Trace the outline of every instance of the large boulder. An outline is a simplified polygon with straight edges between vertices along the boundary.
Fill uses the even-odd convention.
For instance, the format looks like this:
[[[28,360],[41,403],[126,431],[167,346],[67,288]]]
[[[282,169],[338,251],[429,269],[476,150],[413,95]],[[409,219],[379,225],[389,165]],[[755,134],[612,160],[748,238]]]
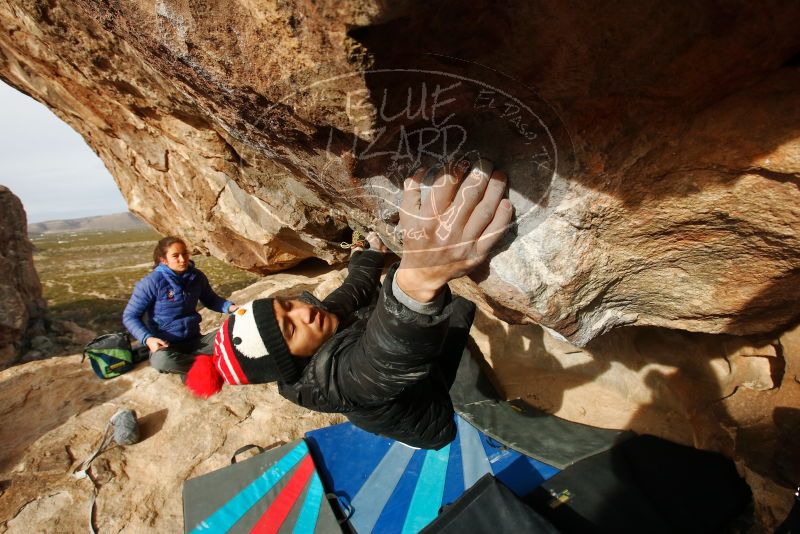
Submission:
[[[376,228],[398,250],[396,192],[409,166],[450,155],[489,156],[509,173],[518,222],[485,271],[466,284],[508,322],[539,322],[581,345],[619,325],[654,325],[713,333],[747,334],[774,331],[797,319],[800,293],[800,186],[800,133],[799,4],[795,2],[682,2],[667,6],[654,0],[582,5],[551,1],[422,5],[355,0],[341,3],[261,2],[230,4],[173,1],[112,3],[5,0],[0,4],[0,77],[45,104],[82,134],[113,174],[131,209],[162,232],[183,234],[200,249],[257,273],[278,270],[315,256],[332,264],[344,258],[338,243],[348,237],[347,227]]]
[[[0,185],[0,303],[0,368],[16,360],[20,354],[20,347],[26,341],[24,337],[31,323],[43,317],[45,309],[41,284],[33,262],[33,247],[27,235],[26,215],[21,202],[8,188]]]

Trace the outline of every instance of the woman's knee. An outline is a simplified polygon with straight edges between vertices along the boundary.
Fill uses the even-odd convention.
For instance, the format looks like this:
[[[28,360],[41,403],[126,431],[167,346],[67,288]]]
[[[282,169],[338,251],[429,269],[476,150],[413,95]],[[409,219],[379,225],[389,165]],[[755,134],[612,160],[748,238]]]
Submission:
[[[150,362],[150,366],[157,370],[161,372],[170,372],[172,365],[170,356],[169,352],[162,349],[151,353],[149,358]]]
[[[170,373],[187,373],[195,359],[194,355],[183,353],[168,349],[161,349],[150,355],[150,365],[159,372]]]

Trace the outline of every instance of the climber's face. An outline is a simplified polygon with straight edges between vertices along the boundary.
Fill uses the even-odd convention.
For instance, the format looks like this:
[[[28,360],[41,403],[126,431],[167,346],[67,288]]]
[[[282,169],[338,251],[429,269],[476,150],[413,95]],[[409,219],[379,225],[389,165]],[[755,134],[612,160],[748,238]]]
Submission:
[[[273,308],[277,322],[290,353],[295,356],[309,357],[313,355],[335,332],[339,323],[339,319],[335,314],[325,311],[320,308],[296,299],[273,299]]]
[[[185,245],[181,242],[176,242],[169,246],[164,257],[161,258],[161,263],[166,265],[172,270],[177,273],[183,273],[188,269],[190,257],[190,254],[187,250]]]

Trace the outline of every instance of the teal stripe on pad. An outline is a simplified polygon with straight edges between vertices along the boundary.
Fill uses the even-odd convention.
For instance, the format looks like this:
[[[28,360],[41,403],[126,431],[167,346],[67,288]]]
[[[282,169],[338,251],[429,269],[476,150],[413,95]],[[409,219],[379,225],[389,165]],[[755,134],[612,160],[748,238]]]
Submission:
[[[273,488],[278,481],[290,471],[309,452],[305,441],[301,441],[298,445],[276,463],[210,516],[201,522],[192,530],[191,534],[208,532],[223,533],[229,530],[265,495]]]
[[[323,495],[323,488],[319,477],[316,470],[311,477],[310,486],[303,504],[298,518],[293,529],[292,534],[313,534],[316,527],[317,522]]]
[[[442,504],[442,499],[444,491],[450,448],[449,444],[436,452],[431,450],[427,452],[411,502],[402,531],[403,534],[415,534],[435,519]]]

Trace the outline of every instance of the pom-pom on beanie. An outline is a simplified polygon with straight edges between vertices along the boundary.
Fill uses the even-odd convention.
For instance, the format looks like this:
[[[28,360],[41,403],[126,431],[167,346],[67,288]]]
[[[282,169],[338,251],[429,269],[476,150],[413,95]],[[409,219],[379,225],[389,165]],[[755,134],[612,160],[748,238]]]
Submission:
[[[215,338],[213,356],[198,356],[187,375],[186,386],[198,396],[206,398],[220,391],[224,383],[235,385],[268,383],[279,380],[289,383],[296,381],[299,377],[299,373],[276,322],[273,306],[273,299],[268,298],[253,301],[240,307],[224,321]]]

